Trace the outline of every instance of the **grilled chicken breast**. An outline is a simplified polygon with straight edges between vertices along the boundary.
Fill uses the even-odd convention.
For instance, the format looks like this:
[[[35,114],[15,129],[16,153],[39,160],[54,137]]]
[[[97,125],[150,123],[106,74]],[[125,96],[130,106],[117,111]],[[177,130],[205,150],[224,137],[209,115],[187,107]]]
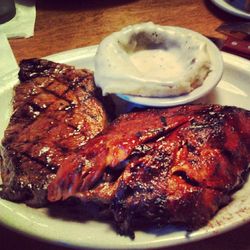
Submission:
[[[192,229],[202,226],[223,206],[230,201],[232,192],[241,187],[245,180],[250,160],[250,112],[239,108],[216,105],[188,105],[167,109],[156,109],[122,115],[100,134],[89,141],[78,153],[78,157],[73,155],[61,162],[65,167],[60,168],[48,188],[48,199],[52,202],[64,200],[74,196],[84,202],[93,202],[101,205],[105,204],[112,213],[121,234],[127,234],[133,237],[134,226],[140,221],[165,224],[170,223],[182,224]]]
[[[68,156],[77,151],[86,144],[89,139],[92,138],[105,128],[107,124],[107,117],[102,105],[96,97],[96,89],[93,80],[93,76],[91,72],[87,70],[78,70],[73,67],[40,59],[30,59],[21,61],[19,76],[21,83],[16,86],[14,90],[14,98],[13,103],[14,111],[11,117],[2,142],[2,156],[3,160],[1,168],[1,174],[3,182],[3,188],[2,195],[7,199],[18,201],[23,201],[32,206],[41,206],[45,204],[47,200],[47,187],[64,161]]]

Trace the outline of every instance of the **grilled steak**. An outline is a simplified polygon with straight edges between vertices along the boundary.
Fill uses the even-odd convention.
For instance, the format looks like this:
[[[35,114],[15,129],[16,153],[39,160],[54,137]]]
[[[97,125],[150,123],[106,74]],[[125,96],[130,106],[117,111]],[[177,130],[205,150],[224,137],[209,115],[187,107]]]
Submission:
[[[221,207],[229,202],[232,192],[241,187],[245,180],[250,160],[250,112],[239,108],[214,105],[188,105],[168,109],[150,110],[122,115],[116,120],[104,131],[86,144],[80,151],[78,157],[72,156],[62,162],[65,166],[58,171],[55,179],[48,186],[48,199],[52,201],[65,200],[71,197],[76,197],[85,202],[95,202],[101,205],[106,204],[113,215],[121,234],[128,234],[133,237],[133,228],[140,221],[147,221],[153,223],[179,223],[193,229],[204,225]]]
[[[38,59],[30,59],[21,61],[19,76],[21,83],[15,87],[15,93],[13,103],[14,111],[2,142],[2,153],[3,163],[1,167],[1,174],[3,182],[3,196],[7,199],[18,201],[23,201],[32,206],[41,206],[46,203],[47,186],[53,178],[60,167],[63,167],[62,163],[67,157],[76,152],[91,138],[103,130],[107,123],[106,115],[101,103],[96,98],[96,90],[93,81],[93,76],[91,72],[87,70],[79,70],[67,65],[55,63],[50,61]]]

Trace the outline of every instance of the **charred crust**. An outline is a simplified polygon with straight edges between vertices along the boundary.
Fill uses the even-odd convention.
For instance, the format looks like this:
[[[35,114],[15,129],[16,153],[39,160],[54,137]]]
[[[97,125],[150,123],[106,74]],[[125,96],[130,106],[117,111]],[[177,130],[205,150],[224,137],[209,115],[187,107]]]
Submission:
[[[142,137],[143,133],[142,135],[142,132],[138,131],[139,132],[136,132],[135,136],[138,138]]]
[[[162,116],[160,116],[160,121],[162,122],[163,126],[167,126],[167,121],[166,117]]]
[[[199,187],[200,185],[200,183],[194,179],[187,175],[188,174],[184,171],[182,171],[178,170],[180,171],[175,171],[173,174],[173,175],[181,177],[186,183],[190,185],[195,187]]]

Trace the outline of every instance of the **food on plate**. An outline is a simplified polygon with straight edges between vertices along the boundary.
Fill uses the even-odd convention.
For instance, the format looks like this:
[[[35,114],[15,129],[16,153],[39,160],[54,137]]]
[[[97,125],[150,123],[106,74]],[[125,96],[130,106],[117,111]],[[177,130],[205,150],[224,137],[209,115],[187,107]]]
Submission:
[[[2,142],[2,155],[3,161],[1,167],[1,174],[3,185],[2,196],[7,199],[17,201],[22,201],[32,206],[41,206],[46,203],[47,187],[55,175],[62,162],[73,152],[77,152],[89,139],[93,137],[105,128],[107,124],[107,117],[102,105],[96,97],[96,89],[93,80],[93,73],[87,70],[78,70],[73,67],[41,59],[30,59],[21,61],[19,76],[21,83],[15,87],[15,91],[13,103],[14,111],[11,117]]]
[[[83,208],[93,203],[99,211],[107,213],[115,223],[120,234],[128,235],[133,239],[136,226],[142,223],[152,225],[180,224],[189,229],[196,229],[206,224],[220,208],[230,202],[232,193],[243,185],[249,172],[250,152],[250,111],[235,107],[202,104],[180,106],[166,109],[147,109],[120,115],[109,126],[106,112],[95,88],[92,72],[42,59],[30,59],[21,61],[19,76],[21,83],[15,87],[13,103],[14,110],[2,141],[1,158],[1,175],[3,182],[1,196],[9,200],[24,202],[30,206],[39,207],[48,203],[59,204],[65,201],[78,200]]]
[[[207,39],[196,32],[182,28],[176,27],[156,25],[150,22],[129,26],[118,32],[113,33],[104,39],[99,46],[95,58],[95,70],[94,75],[96,84],[101,87],[104,95],[110,93],[150,97],[159,97],[176,96],[188,93],[202,84],[211,70],[211,64],[210,53]],[[220,59],[219,51],[216,56]]]
[[[128,113],[120,116],[102,132],[90,141],[78,152],[78,156],[73,155],[60,163],[65,166],[60,168],[48,188],[48,199],[52,202],[66,200],[73,197],[79,199],[84,203],[91,202],[101,206],[105,206],[113,216],[120,233],[134,237],[134,228],[138,222],[147,222],[155,225],[171,223],[184,225],[191,230],[206,224],[213,215],[223,206],[230,202],[232,193],[243,185],[246,179],[250,157],[250,112],[240,108],[216,105],[187,105],[166,109],[150,109],[145,111]]]

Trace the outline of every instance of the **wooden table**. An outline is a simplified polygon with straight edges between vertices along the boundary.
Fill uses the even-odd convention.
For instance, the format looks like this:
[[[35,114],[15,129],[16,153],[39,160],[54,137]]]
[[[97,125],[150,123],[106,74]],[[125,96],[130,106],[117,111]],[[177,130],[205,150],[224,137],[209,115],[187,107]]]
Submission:
[[[137,0],[132,1],[118,0],[84,0],[80,1],[76,0],[56,0],[50,1],[41,0],[37,2],[37,16],[34,37],[27,39],[14,39],[10,40],[11,46],[18,61],[25,58],[38,57],[42,57],[59,52],[90,45],[98,44],[104,37],[110,33],[118,30],[124,26],[140,22],[152,21],[159,24],[166,25],[174,25],[192,29],[205,35],[223,37],[223,36],[215,31],[216,27],[225,21],[239,21],[240,19],[227,14],[216,8],[210,1],[194,0]],[[239,228],[224,234],[212,238],[181,246],[168,248],[172,250],[222,250],[245,250],[250,249],[250,223]],[[62,250],[66,248],[35,240],[14,232],[0,225],[0,249],[3,250],[34,250]]]
[[[224,37],[214,30],[224,21],[234,21],[238,19],[226,14],[215,7],[209,1],[195,0],[173,0],[169,1],[165,0],[104,0],[55,0],[51,1],[39,0],[37,3],[37,16],[34,37],[27,39],[17,39],[11,40],[11,46],[18,61],[24,58],[41,57],[62,51],[81,47],[85,46],[98,44],[105,36],[126,26],[134,23],[151,21],[163,25],[172,25],[179,26],[191,29],[206,35]]]

